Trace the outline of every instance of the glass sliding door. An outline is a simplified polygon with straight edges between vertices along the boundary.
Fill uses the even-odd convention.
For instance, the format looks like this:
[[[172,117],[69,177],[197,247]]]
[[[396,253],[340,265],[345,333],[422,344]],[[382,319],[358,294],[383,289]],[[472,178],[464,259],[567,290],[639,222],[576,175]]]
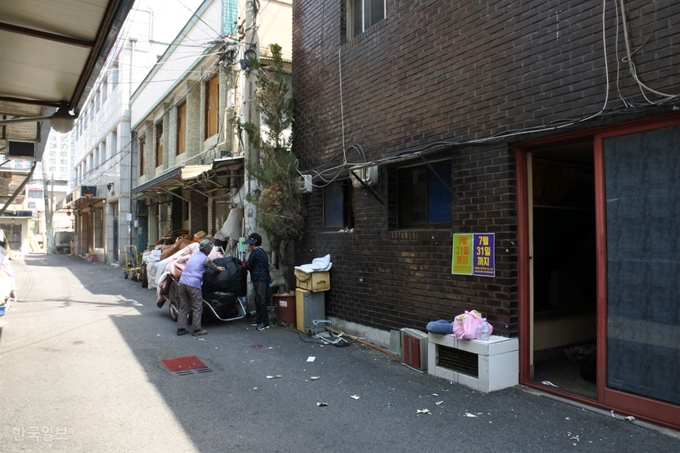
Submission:
[[[669,424],[680,415],[680,284],[680,125],[652,130],[622,131],[601,136],[600,147],[602,154],[604,196],[599,201],[604,206],[605,236],[601,243],[607,251],[600,258],[606,282],[602,295],[606,295],[606,318],[600,344],[606,344],[606,378],[600,388],[606,404],[641,413]]]

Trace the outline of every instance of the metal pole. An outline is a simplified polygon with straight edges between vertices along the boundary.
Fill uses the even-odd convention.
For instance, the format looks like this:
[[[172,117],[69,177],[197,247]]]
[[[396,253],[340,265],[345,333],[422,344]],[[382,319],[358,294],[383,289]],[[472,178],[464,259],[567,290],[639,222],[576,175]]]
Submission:
[[[242,83],[242,122],[249,122],[259,126],[259,114],[254,105],[255,99],[255,84],[257,80],[256,72],[247,67],[243,72],[244,76],[244,83]],[[259,59],[259,39],[257,31],[257,15],[259,4],[258,0],[249,0],[246,4],[246,23],[244,45],[244,60],[251,56]],[[244,157],[246,168],[245,173],[246,193],[250,194],[257,188],[257,184],[251,177],[248,166],[258,163],[260,158],[258,149],[252,147],[249,137],[243,131]],[[245,235],[257,230],[257,213],[256,206],[250,202],[244,201]]]
[[[48,202],[45,207],[46,215],[46,220],[47,226],[46,235],[47,253],[51,255],[54,245],[53,210],[53,196],[54,176],[51,172],[50,183],[50,192]]]

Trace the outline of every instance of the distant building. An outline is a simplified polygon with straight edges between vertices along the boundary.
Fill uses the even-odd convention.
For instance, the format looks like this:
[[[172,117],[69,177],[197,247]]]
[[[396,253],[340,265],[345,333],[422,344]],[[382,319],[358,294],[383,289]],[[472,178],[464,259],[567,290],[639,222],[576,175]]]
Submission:
[[[249,0],[205,0],[132,97],[133,159],[132,163],[138,183],[133,190],[133,199],[137,200],[137,223],[140,249],[152,246],[169,231],[188,230],[193,233],[203,230],[211,236],[220,230],[229,216],[243,219],[243,195],[245,164],[243,141],[245,133],[228,120],[231,114],[238,116],[243,112],[244,93],[248,88],[244,80],[245,51],[255,52],[244,45],[245,18],[237,16],[252,6]],[[292,52],[292,0],[279,0],[270,2],[259,2],[255,21],[259,36],[258,58],[266,67],[270,44],[279,44],[283,50],[283,58],[289,66]],[[237,237],[243,232],[238,228]]]
[[[75,233],[75,253],[103,262],[114,263],[124,263],[124,247],[134,241],[135,232],[132,227],[131,190],[136,183],[136,176],[130,171],[133,166],[130,138],[130,97],[163,52],[178,29],[193,13],[197,0],[174,2],[147,0],[139,0],[132,9],[121,32],[86,101],[72,132],[75,148],[73,170],[74,189],[59,207],[63,211],[70,211],[74,217]],[[172,14],[181,19],[172,22]]]

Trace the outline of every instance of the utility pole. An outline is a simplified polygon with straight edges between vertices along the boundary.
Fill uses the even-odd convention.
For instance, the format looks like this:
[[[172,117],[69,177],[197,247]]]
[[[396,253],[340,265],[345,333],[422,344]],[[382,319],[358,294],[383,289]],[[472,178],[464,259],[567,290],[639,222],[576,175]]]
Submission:
[[[241,73],[242,81],[241,86],[242,91],[241,122],[254,123],[259,129],[259,112],[255,105],[255,86],[257,79],[257,73],[247,65]],[[246,16],[243,58],[247,64],[249,58],[255,58],[259,60],[259,39],[257,31],[257,16],[259,5],[259,0],[247,0],[246,5]],[[246,165],[245,174],[246,194],[250,196],[257,188],[257,182],[251,178],[248,166],[260,162],[259,150],[252,147],[250,139],[245,131],[243,132],[244,160]],[[254,204],[246,200],[244,204],[245,236],[257,230],[257,210]]]
[[[54,236],[53,221],[53,208],[54,176],[52,172],[50,180],[50,185],[49,198],[47,198],[47,190],[45,190],[45,195],[46,201],[45,205],[46,221],[46,233],[45,242],[47,249],[47,253],[51,255],[54,245],[53,240]]]

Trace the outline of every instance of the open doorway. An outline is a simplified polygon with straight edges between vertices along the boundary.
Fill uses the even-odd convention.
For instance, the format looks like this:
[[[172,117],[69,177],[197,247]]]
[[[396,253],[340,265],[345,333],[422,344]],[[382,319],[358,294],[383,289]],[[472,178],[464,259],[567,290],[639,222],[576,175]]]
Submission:
[[[534,381],[588,398],[596,399],[596,347],[597,323],[596,230],[593,139],[589,137],[578,141],[527,148],[530,263],[531,376]]]

